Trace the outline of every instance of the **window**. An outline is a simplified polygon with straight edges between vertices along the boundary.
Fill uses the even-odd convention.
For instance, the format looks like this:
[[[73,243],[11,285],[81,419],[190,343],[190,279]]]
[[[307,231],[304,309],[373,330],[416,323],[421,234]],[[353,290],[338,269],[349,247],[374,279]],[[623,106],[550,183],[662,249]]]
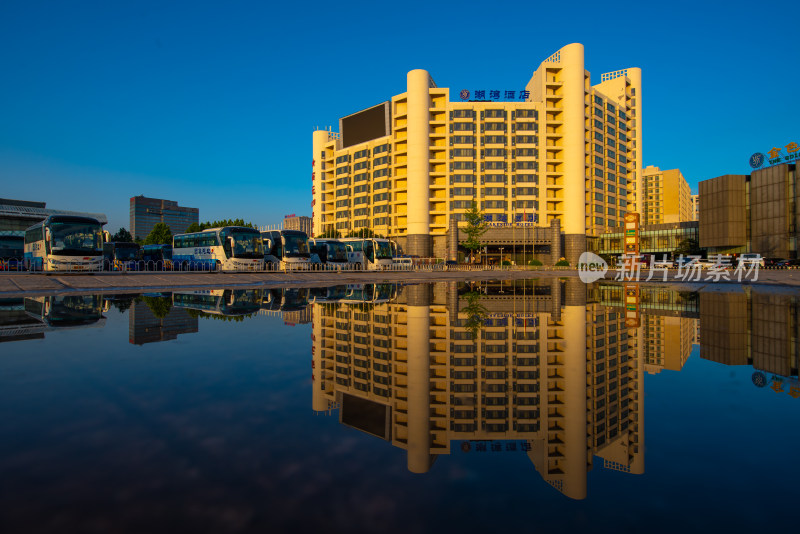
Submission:
[[[602,225],[604,225],[604,219],[601,217],[595,217],[595,224]]]
[[[336,201],[336,207],[339,208],[345,207],[349,207],[349,201],[346,199],[342,199],[344,200],[340,200]]]
[[[501,144],[505,145],[507,141],[506,136],[494,135],[488,135],[483,138],[484,145],[489,144]]]
[[[455,161],[451,163],[451,170],[474,170],[476,164],[472,161]]]
[[[606,128],[606,132],[612,136],[616,134],[616,129],[610,126],[607,126]]]
[[[374,166],[384,165],[389,163],[389,158],[388,156],[384,156],[382,157],[376,158],[373,163]]]
[[[474,123],[470,122],[457,122],[451,124],[451,131],[474,131],[475,127]]]
[[[602,98],[596,95],[594,97],[594,103],[602,107],[603,103],[603,102]]]
[[[336,158],[336,165],[340,165],[338,164],[349,162],[349,155],[343,155]]]
[[[516,118],[538,118],[538,111],[531,109],[517,109],[516,112]]]
[[[451,196],[474,196],[475,190],[471,187],[455,187],[451,189]]]
[[[354,176],[354,182],[358,182],[360,181],[367,180],[369,176],[369,174],[367,173],[361,173]]]
[[[595,176],[603,178],[603,173],[602,169],[598,168],[595,168],[594,171]]]
[[[600,130],[601,132],[603,129],[603,122],[596,119],[594,121],[594,127]]]
[[[381,193],[373,195],[373,200],[374,202],[378,202],[387,200],[391,199],[389,193]]]
[[[390,150],[390,146],[389,144],[385,144],[375,147],[373,150],[373,156],[380,153],[384,152],[388,152]]]
[[[373,172],[373,178],[384,177],[382,176],[387,176],[391,173],[390,172],[389,168],[382,168],[384,169],[380,169]]]
[[[490,109],[485,111],[485,117],[488,118],[506,118],[506,111],[501,109],[499,110],[494,110]]]
[[[534,161],[520,161],[516,163],[516,168],[522,170],[538,170],[538,162]]]
[[[458,157],[462,157],[475,158],[475,149],[471,148],[463,148],[459,149],[450,149],[450,158]]]
[[[353,202],[354,205],[366,204],[370,201],[368,196],[363,196],[361,197],[356,197]]]
[[[340,186],[349,184],[349,179],[348,177],[345,177],[337,179],[335,183],[337,187]]]
[[[474,183],[474,175],[470,174],[455,174],[451,176],[451,183]]]
[[[376,206],[372,209],[374,214],[385,213],[389,213],[390,211],[390,206],[388,205],[379,205],[381,206]]]
[[[362,162],[358,162],[353,165],[353,170],[355,171],[363,169],[369,168],[369,162],[367,161],[360,161]]]
[[[385,189],[389,188],[389,181],[387,180],[383,180],[385,181],[375,182],[373,185],[373,191],[376,191],[380,189]]]
[[[601,142],[604,140],[604,136],[602,133],[598,132],[594,132],[594,139]]]
[[[451,144],[466,144],[475,145],[475,136],[456,135],[451,137]]]
[[[484,149],[483,153],[484,157],[506,157],[506,149],[494,148]]]
[[[486,122],[483,127],[483,131],[506,131],[506,122]]]
[[[538,196],[538,188],[532,187],[518,187],[516,190],[516,194],[519,196]]]
[[[506,167],[506,162],[504,161],[489,161],[485,162],[485,169],[489,170],[492,169],[499,169],[504,170]]]
[[[538,157],[538,149],[530,148],[517,148],[515,153],[516,157]]]
[[[538,144],[538,136],[526,135],[517,135],[515,138],[515,144]]]
[[[601,117],[602,119],[603,115],[602,109],[596,108],[595,106],[594,111],[595,116]]]
[[[485,187],[484,190],[484,196],[506,196],[506,189],[498,187]]]
[[[602,190],[604,189],[603,184],[603,182],[599,180],[595,180],[595,188]]]
[[[594,161],[596,165],[598,165],[602,166],[604,163],[604,161],[602,157],[600,156],[594,156]]]
[[[521,123],[516,124],[516,130],[519,131],[538,131],[538,124],[534,122],[525,122]]]
[[[351,172],[350,171],[350,166],[341,166],[343,167],[338,167],[336,170],[336,175],[338,175]]]
[[[369,208],[360,208],[354,210],[354,216],[356,217],[365,216],[369,215]]]
[[[353,194],[357,194],[370,191],[369,190],[369,188],[368,184],[364,184],[356,186],[353,189]]]
[[[604,195],[601,193],[596,192],[595,195],[595,200],[599,202],[603,202],[604,198]]]
[[[538,175],[534,174],[516,174],[516,183],[538,183]]]
[[[483,183],[501,183],[506,184],[506,176],[503,174],[488,174],[483,176]]]
[[[616,153],[612,150],[606,150],[606,156],[612,159],[613,159],[616,157]]]
[[[475,111],[471,109],[459,109],[451,111],[451,118],[475,118]]]
[[[355,152],[354,157],[354,159],[358,159],[366,157],[370,154],[368,149],[364,149],[359,151]]]

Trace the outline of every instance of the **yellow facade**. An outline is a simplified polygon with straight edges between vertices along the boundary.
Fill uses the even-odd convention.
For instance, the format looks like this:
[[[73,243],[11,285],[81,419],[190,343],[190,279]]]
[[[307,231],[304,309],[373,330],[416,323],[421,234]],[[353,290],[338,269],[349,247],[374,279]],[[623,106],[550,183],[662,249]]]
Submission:
[[[643,203],[642,216],[645,225],[694,221],[694,206],[690,188],[679,169],[662,170],[654,166],[648,166],[642,171],[643,195]]]
[[[495,221],[510,223],[533,215],[536,225],[547,226],[557,218],[566,236],[600,235],[606,228],[621,226],[624,212],[636,210],[640,201],[641,137],[641,71],[634,68],[603,74],[601,83],[593,87],[584,65],[584,50],[581,44],[569,44],[542,62],[525,87],[529,97],[522,101],[451,101],[450,89],[437,87],[427,70],[414,70],[407,74],[407,91],[391,98],[385,135],[345,147],[340,133],[320,129],[313,134],[313,155],[315,163],[313,233],[336,231],[343,235],[365,227],[406,244],[409,253],[427,256],[442,252],[451,217],[461,221],[473,202]]]

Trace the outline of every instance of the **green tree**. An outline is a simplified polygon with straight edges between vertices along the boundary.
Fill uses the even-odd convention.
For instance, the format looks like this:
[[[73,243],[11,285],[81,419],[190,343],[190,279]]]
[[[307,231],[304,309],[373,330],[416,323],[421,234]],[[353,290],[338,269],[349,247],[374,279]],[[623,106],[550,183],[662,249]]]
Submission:
[[[139,302],[144,302],[156,318],[161,319],[165,318],[170,313],[172,306],[172,300],[170,297],[160,296],[142,296],[135,299]]]
[[[134,238],[126,228],[121,227],[117,232],[111,236],[110,240],[113,242],[133,242]]]
[[[156,223],[149,235],[145,238],[144,243],[145,245],[156,244],[172,244],[172,233],[168,225],[164,223]]]
[[[483,213],[479,211],[475,202],[473,202],[470,210],[465,213],[465,219],[468,225],[462,229],[468,237],[461,245],[470,251],[470,263],[473,263],[473,256],[474,252],[482,247],[482,242],[480,238],[485,234],[488,229]]]
[[[372,229],[366,228],[361,228],[363,229],[353,231],[346,235],[347,238],[384,238],[384,236],[380,234],[375,234]]]
[[[474,290],[472,290],[462,295],[467,301],[467,306],[459,310],[467,315],[467,319],[463,326],[470,331],[472,339],[476,340],[478,336],[478,332],[484,327],[484,320],[489,310],[480,303],[481,293]]]
[[[700,248],[698,241],[693,239],[685,239],[680,242],[678,246],[673,252],[674,257],[678,257],[681,255],[687,256],[690,255],[703,255],[704,250]]]
[[[202,228],[199,223],[192,223],[187,227],[186,232],[187,233],[193,233],[202,231]]]
[[[208,221],[201,223],[193,223],[187,228],[186,233],[199,232],[211,228],[217,228],[229,226],[239,226],[253,228],[257,228],[250,222],[246,222],[240,218],[235,219],[217,220],[212,222]]]
[[[331,227],[323,233],[320,235],[316,237],[320,239],[325,238],[331,238],[336,239],[341,238],[341,233]]]

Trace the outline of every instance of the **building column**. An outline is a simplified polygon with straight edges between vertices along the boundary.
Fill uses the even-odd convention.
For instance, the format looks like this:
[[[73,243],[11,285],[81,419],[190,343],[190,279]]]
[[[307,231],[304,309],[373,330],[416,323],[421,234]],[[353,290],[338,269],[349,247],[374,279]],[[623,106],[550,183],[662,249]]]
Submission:
[[[571,266],[576,266],[581,253],[585,251],[586,217],[586,188],[585,115],[586,75],[584,65],[584,48],[582,44],[574,43],[561,48],[562,77],[564,94],[563,104],[564,188],[564,222],[565,244],[564,256]]]
[[[325,145],[329,140],[329,132],[322,130],[313,131],[312,152],[312,157],[313,165],[312,170],[314,178],[312,184],[313,193],[312,212],[312,232],[308,234],[311,237],[322,234],[326,229],[322,227],[322,211],[323,207],[322,178],[321,170],[323,165],[322,154]]]
[[[550,247],[550,265],[554,265],[559,260],[562,255],[561,240],[561,227],[560,220],[556,218],[551,220],[549,229]]]
[[[430,316],[431,286],[426,284],[408,286],[407,328],[408,408],[408,438],[407,463],[409,471],[416,473],[426,473],[432,465],[430,423]]]
[[[566,344],[564,367],[564,388],[565,450],[565,466],[562,493],[573,499],[585,499],[587,492],[587,463],[588,459],[587,442],[587,402],[586,319],[586,306],[564,306],[562,314]]]
[[[407,194],[407,254],[423,257],[432,257],[432,242],[430,234],[430,185],[429,145],[430,141],[429,122],[430,94],[429,73],[421,68],[409,72],[407,76],[407,133],[408,137]]]

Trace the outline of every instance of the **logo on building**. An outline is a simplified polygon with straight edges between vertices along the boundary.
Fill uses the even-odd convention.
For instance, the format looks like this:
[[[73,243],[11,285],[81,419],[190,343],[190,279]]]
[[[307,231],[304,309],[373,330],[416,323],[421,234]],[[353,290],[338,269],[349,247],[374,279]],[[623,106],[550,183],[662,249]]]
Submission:
[[[578,263],[578,272],[580,280],[587,284],[594,282],[604,277],[608,269],[608,264],[603,258],[591,252],[588,251],[581,254]]]
[[[756,169],[762,166],[766,158],[763,153],[754,153],[749,160],[749,164],[751,168]]]
[[[462,89],[460,93],[460,98],[463,100],[468,100],[470,97],[470,91],[465,89]]]

